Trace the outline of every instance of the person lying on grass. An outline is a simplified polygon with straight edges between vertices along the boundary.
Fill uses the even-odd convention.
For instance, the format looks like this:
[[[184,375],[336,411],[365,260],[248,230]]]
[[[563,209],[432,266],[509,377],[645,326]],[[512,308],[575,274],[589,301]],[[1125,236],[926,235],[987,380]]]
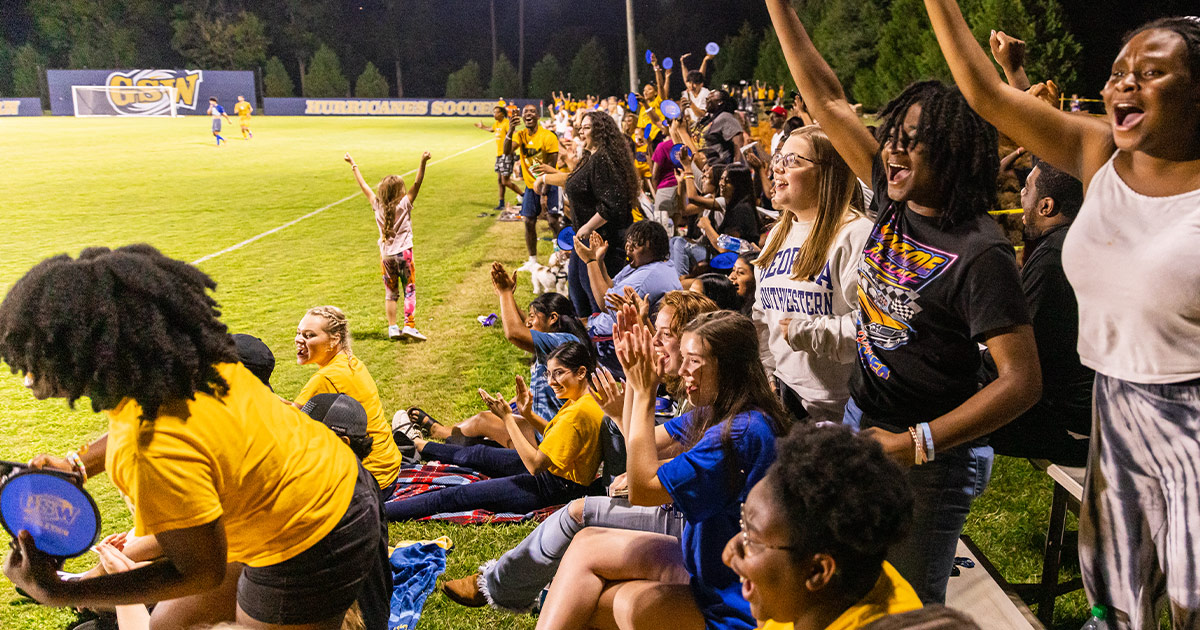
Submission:
[[[498,298],[501,324],[505,338],[516,348],[535,355],[530,370],[529,388],[532,396],[532,411],[542,418],[553,417],[563,404],[551,387],[547,379],[546,357],[553,349],[569,341],[577,341],[586,345],[591,343],[584,325],[575,317],[575,312],[569,299],[561,294],[550,292],[539,295],[530,303],[528,313],[524,313],[515,298],[517,272],[508,273],[501,262],[493,262],[491,269],[492,284]],[[397,412],[392,425],[409,438],[425,437],[456,442],[464,438],[487,438],[507,448],[513,447],[503,419],[490,411],[483,411],[451,427],[439,423],[419,407],[413,407],[404,412]]]
[[[757,625],[742,594],[736,574],[721,562],[724,544],[739,531],[739,505],[775,459],[775,437],[785,433],[790,419],[771,390],[757,357],[757,334],[752,320],[738,313],[718,312],[699,315],[685,329],[681,344],[683,387],[694,410],[657,428],[654,421],[655,390],[660,383],[650,333],[638,323],[619,335],[618,350],[627,378],[628,501],[635,505],[673,504],[686,518],[681,539],[658,533],[589,528],[576,535],[562,562],[538,619],[537,630],[564,630],[591,627],[700,629],[752,629]],[[659,452],[677,443],[687,450],[666,463],[660,463]]]
[[[777,458],[761,482],[750,491],[741,509],[741,529],[726,544],[722,560],[740,577],[742,593],[763,630],[853,630],[884,616],[921,608],[921,602],[913,589],[885,559],[889,547],[900,539],[912,518],[912,492],[900,466],[889,459],[876,441],[839,426],[797,425],[777,445]]]
[[[555,394],[566,403],[551,420],[547,421],[533,411],[531,392],[519,375],[516,380],[516,404],[521,416],[514,415],[507,400],[498,392],[494,397],[481,389],[479,393],[492,412],[504,422],[513,449],[496,448],[484,445],[458,446],[415,439],[418,451],[424,459],[473,468],[488,476],[487,480],[426,493],[385,504],[385,512],[390,520],[414,519],[439,513],[481,509],[497,512],[525,512],[565,503],[583,496],[596,477],[600,462],[599,434],[604,412],[587,388],[589,378],[595,370],[595,360],[590,348],[572,340],[559,346],[547,356],[549,382]],[[538,444],[534,433],[544,436]]]

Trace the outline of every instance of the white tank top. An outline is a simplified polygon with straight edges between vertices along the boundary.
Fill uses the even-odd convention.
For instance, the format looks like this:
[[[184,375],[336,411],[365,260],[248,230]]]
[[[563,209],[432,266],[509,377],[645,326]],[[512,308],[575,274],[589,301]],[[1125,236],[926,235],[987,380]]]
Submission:
[[[1069,229],[1062,253],[1063,267],[1078,299],[1080,319],[1078,349],[1083,364],[1107,376],[1133,382],[1152,384],[1176,383],[1200,378],[1200,189],[1169,197],[1149,197],[1133,191],[1117,174],[1111,158],[1092,179],[1077,219]]]

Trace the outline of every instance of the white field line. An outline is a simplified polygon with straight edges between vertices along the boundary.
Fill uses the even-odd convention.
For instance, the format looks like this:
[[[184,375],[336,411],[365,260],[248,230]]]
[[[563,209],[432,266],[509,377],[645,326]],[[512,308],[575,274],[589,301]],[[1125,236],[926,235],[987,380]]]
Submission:
[[[198,265],[217,257],[240,249],[272,234],[292,226],[360,195],[362,192],[356,192],[339,200],[317,209],[281,225],[256,235],[241,242],[216,252],[201,257],[191,263],[193,265]],[[449,156],[428,163],[432,165],[449,160],[493,142],[495,139],[488,139],[478,144],[460,151]],[[417,169],[412,169],[402,175],[407,176],[416,173]]]

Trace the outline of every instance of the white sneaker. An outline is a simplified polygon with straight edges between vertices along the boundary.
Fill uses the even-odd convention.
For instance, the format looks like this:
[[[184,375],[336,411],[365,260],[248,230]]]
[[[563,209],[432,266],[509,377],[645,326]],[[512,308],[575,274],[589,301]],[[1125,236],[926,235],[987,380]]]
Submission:
[[[403,335],[399,326],[397,325],[390,325],[388,328],[388,337],[393,340],[401,339]]]
[[[401,332],[402,336],[412,338],[420,341],[424,341],[428,338],[416,329],[416,328],[409,326],[405,326]]]

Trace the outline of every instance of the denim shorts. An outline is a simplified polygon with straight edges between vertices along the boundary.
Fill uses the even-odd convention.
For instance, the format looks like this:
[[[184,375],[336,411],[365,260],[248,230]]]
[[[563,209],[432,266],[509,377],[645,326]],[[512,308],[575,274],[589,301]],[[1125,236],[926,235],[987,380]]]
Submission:
[[[530,187],[524,191],[520,213],[521,217],[537,219],[541,212],[541,197]],[[562,208],[561,197],[559,187],[555,186],[548,186],[546,189],[547,205],[546,211],[548,215],[562,215]]]
[[[285,625],[309,624],[343,615],[360,595],[360,589],[367,578],[378,553],[381,533],[378,483],[360,465],[354,493],[346,512],[333,530],[311,547],[298,555],[278,564],[262,567],[245,567],[239,580],[237,590],[238,606],[258,622]]]

